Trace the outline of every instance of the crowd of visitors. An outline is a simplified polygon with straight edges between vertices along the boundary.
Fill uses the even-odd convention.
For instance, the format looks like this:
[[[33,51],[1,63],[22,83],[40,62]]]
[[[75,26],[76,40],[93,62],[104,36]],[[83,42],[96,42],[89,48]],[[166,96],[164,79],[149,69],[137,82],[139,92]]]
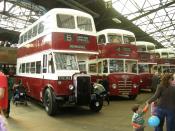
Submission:
[[[12,47],[16,48],[18,44],[16,43],[12,43],[8,41],[0,41],[0,47]]]

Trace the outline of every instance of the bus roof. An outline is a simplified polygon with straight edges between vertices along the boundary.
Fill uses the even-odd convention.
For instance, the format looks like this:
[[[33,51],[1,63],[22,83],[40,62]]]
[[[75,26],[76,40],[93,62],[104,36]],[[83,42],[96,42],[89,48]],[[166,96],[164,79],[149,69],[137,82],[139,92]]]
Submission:
[[[82,11],[77,10],[73,9],[65,8],[56,8],[49,10],[47,13],[42,16],[36,21],[31,25],[24,29],[20,34],[20,36],[27,32],[30,28],[36,25],[41,21],[43,20],[50,15],[56,14],[59,13],[63,14],[67,14],[75,16],[84,16],[88,17],[93,18],[91,15]]]
[[[162,48],[160,49],[155,49],[155,53],[174,53],[174,51],[172,49],[168,48]]]
[[[118,29],[106,29],[102,30],[98,32],[97,31],[97,35],[105,34],[110,33],[114,33],[123,35],[127,35],[134,36],[135,37],[134,33],[131,32],[126,30]]]
[[[144,45],[148,47],[155,47],[155,44],[150,42],[142,41],[136,41],[136,45],[140,46],[139,45],[141,46]]]

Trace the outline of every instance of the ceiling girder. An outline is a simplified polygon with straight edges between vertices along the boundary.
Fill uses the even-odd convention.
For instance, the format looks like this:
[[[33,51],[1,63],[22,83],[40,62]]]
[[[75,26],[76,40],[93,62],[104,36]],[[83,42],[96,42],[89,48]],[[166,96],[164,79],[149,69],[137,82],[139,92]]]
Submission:
[[[7,12],[0,12],[0,14],[4,15],[5,16],[14,18],[19,20],[26,21],[26,19],[22,19],[12,14],[10,14]]]
[[[169,3],[159,7],[155,9],[153,9],[148,12],[141,15],[130,20],[131,22],[146,16],[148,16],[148,15],[160,10],[169,6],[173,4],[175,4],[175,1],[173,1]]]
[[[170,25],[160,29],[153,32],[147,33],[150,35],[163,30],[170,27],[174,26],[175,24],[171,24],[173,25]]]
[[[94,18],[96,18],[100,16],[100,15],[86,7],[79,3],[73,0],[55,0],[62,3],[66,5],[75,9],[76,9],[80,10],[85,11],[93,15]]]

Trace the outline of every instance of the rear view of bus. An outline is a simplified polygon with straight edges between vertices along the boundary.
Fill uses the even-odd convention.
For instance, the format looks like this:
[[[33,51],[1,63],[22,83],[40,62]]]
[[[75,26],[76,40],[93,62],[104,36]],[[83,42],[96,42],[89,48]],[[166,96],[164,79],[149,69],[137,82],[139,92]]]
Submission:
[[[102,101],[97,99],[93,94],[91,84],[91,80],[90,76],[86,74],[80,73],[78,65],[78,61],[84,60],[88,59],[89,55],[97,54],[96,34],[96,30],[94,24],[92,16],[86,13],[79,11],[71,9],[63,9],[52,9],[29,27],[21,33],[19,41],[20,46],[18,50],[17,69],[17,76],[18,80],[22,80],[23,85],[28,89],[28,95],[38,100],[43,102],[46,112],[50,115],[55,114],[58,106],[62,106],[66,104],[85,105],[89,105],[93,111],[97,111],[101,110],[102,105]]]
[[[135,43],[135,35],[131,32],[123,30],[117,29],[107,29],[101,31],[97,33],[98,35],[98,41],[99,55],[90,59],[89,66],[89,72],[92,76],[92,80],[94,81],[98,81],[102,80],[104,75],[107,76],[109,85],[110,96],[116,96],[123,95],[127,96],[131,99],[135,99],[138,93],[138,90],[139,78],[137,74],[138,62],[138,58],[136,46],[131,43]],[[97,67],[96,69],[94,68]]]

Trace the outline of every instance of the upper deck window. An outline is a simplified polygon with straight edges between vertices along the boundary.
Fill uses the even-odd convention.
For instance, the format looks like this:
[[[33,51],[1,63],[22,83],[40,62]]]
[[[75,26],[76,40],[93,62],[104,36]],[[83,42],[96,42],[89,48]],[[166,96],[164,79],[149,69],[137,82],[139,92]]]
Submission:
[[[74,16],[63,14],[57,14],[57,26],[60,28],[66,28],[71,29],[75,29],[75,23]]]
[[[32,37],[35,37],[37,34],[37,25],[33,27],[32,33]]]
[[[88,31],[92,31],[92,26],[91,19],[86,17],[78,16],[77,19],[77,25],[80,30]]]
[[[142,45],[140,46],[138,46],[137,49],[139,51],[146,51],[146,46]]]
[[[109,43],[111,43],[122,44],[122,36],[114,34],[108,34],[108,39]]]
[[[76,56],[72,54],[68,54],[54,53],[55,55],[56,69],[57,70],[78,70],[78,65],[76,60]]]
[[[174,59],[175,55],[174,53],[169,53],[169,57],[172,58],[173,57]]]
[[[32,37],[32,29],[28,31],[28,39],[29,41]]]
[[[162,53],[161,56],[163,58],[168,58],[168,53]]]
[[[44,23],[42,22],[40,22],[38,28],[38,34],[42,33],[44,30]]]
[[[153,46],[147,46],[147,50],[150,51],[151,50],[155,50],[155,47]]]
[[[125,35],[124,37],[123,35],[124,43],[125,44],[130,44],[134,43],[135,45],[135,37],[131,36],[129,36]]]

